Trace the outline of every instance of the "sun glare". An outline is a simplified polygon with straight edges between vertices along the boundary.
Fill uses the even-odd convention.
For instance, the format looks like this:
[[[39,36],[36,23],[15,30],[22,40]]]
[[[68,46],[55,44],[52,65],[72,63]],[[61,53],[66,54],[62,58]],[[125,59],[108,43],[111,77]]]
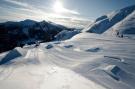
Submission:
[[[63,13],[64,12],[64,8],[61,2],[60,1],[56,1],[53,8],[56,13]]]

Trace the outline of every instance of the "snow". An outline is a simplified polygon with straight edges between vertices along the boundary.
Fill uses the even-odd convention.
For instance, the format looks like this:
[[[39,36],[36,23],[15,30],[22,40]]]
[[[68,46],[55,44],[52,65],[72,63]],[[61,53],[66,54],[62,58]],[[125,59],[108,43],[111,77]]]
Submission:
[[[46,46],[46,49],[50,49],[54,46],[50,44]]]
[[[135,11],[132,12],[132,13],[123,20],[112,27],[106,32],[105,33],[105,34],[114,35],[116,35],[119,31],[119,34],[124,34],[124,35],[128,34],[126,35],[131,34],[135,34],[135,29],[134,31],[135,27]]]
[[[124,8],[116,11],[114,11],[112,13],[109,13],[110,14],[104,15],[96,19],[95,22],[94,22],[92,24],[90,23],[90,26],[89,26],[84,29],[83,32],[91,32],[91,33],[97,33],[97,34],[101,34],[107,31],[112,27],[115,26],[116,28],[119,29],[119,27],[114,25],[117,25],[117,23],[121,23],[120,27],[121,27],[122,30],[122,26],[125,26],[126,27],[125,25],[129,25],[130,23],[132,23],[132,26],[127,26],[128,28],[124,28],[124,29],[128,29],[128,31],[126,30],[126,31],[125,30],[123,30],[124,33],[132,33],[133,34],[133,31],[131,30],[134,29],[135,25],[133,25],[134,24],[134,21],[131,21],[132,19],[134,19],[135,15],[134,14],[132,14],[134,11],[135,10],[135,5]],[[127,19],[124,19],[127,18],[130,15],[132,14],[132,17],[131,16],[128,18],[128,22]],[[130,32],[128,28],[130,27],[131,28],[132,27],[132,29],[130,29]],[[122,25],[124,23],[124,25]],[[129,22],[130,21],[130,22]],[[128,23],[128,24],[127,24]],[[115,29],[115,28],[114,28]],[[125,31],[125,32],[124,31]],[[127,32],[126,31],[127,31]]]
[[[80,32],[76,30],[75,32],[75,30],[73,31],[64,30],[62,31],[55,36],[55,40],[59,41],[58,40],[60,41],[61,40],[66,40],[71,38],[75,35],[79,33]]]
[[[109,36],[105,36],[96,34],[85,33],[81,33],[68,40],[64,41],[60,41],[45,43],[40,44],[40,46],[35,48],[29,47],[20,48],[16,48],[17,51],[18,52],[23,56],[19,57],[14,57],[11,61],[6,63],[8,63],[8,65],[2,64],[0,67],[0,89],[16,89],[14,88],[23,89],[134,89],[135,75],[134,76],[135,71],[135,67],[134,66],[135,62],[134,58],[135,58],[134,52],[135,54],[134,44],[135,46],[135,41],[131,39],[113,37]],[[5,56],[9,54],[5,53],[5,55],[1,54],[0,58],[4,57]]]
[[[8,63],[6,64],[10,63],[10,61],[19,57],[21,57],[27,54],[25,53],[28,52],[24,49],[18,47],[8,52],[2,53],[1,56],[0,61],[0,65],[4,64]]]

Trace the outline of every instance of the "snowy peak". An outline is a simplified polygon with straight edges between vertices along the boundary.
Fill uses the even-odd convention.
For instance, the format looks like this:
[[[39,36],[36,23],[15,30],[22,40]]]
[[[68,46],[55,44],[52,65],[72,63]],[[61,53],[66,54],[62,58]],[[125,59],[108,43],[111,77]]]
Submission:
[[[135,5],[131,6],[124,8],[120,10],[115,11],[107,15],[111,23],[112,21],[112,24],[114,24],[122,20],[127,16],[132,13],[135,9]]]
[[[114,36],[112,35],[119,35],[117,36],[124,35],[135,34],[135,11],[133,12],[123,20],[118,23],[110,28],[109,30],[104,33],[107,34]]]
[[[134,5],[132,6],[131,6],[118,10],[106,15],[104,15],[96,19],[95,22],[88,27],[83,30],[84,31],[94,33],[101,34],[108,30],[110,28],[115,25],[119,22],[123,20],[135,10],[135,5]]]

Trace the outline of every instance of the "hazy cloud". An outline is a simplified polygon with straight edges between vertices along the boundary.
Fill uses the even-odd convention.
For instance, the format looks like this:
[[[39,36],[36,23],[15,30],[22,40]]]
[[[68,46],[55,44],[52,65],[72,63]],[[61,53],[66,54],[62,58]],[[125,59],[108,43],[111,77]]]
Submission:
[[[78,19],[81,17],[77,17],[80,15],[77,11],[68,9],[64,7],[63,8],[64,13],[60,14],[55,13],[53,7],[47,6],[42,6],[44,5],[38,6],[35,5],[37,4],[33,4],[26,2],[28,1],[22,0],[4,0],[4,1],[9,3],[12,4],[19,6],[20,6],[19,8],[15,6],[9,6],[11,5],[7,6],[12,8],[4,8],[8,10],[6,10],[2,9],[5,11],[7,11],[8,14],[5,14],[6,16],[7,19],[8,15],[9,15],[10,20],[12,18],[16,19],[14,18],[20,19],[18,18],[23,19],[23,18],[26,19],[41,20],[48,20],[58,18],[78,18]],[[53,4],[51,1],[52,5],[53,5]],[[9,11],[10,13],[10,14],[8,13]]]

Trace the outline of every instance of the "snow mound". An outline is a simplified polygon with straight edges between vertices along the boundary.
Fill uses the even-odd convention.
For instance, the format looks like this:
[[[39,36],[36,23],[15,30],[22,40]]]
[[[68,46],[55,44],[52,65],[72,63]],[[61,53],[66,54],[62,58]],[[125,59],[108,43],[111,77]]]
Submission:
[[[68,48],[72,48],[74,46],[72,45],[66,45],[63,47]]]
[[[19,52],[15,49],[10,51],[9,52],[9,53],[5,55],[5,57],[1,59],[0,64],[0,65],[9,63],[10,61],[21,56],[22,56],[20,52]]]
[[[86,52],[96,52],[100,51],[100,48],[96,47],[97,48],[91,48],[86,50]]]
[[[53,45],[51,44],[49,44],[44,48],[49,49],[53,48]]]
[[[122,72],[122,71],[118,66],[114,65],[110,65],[108,66],[104,69],[107,74],[108,74],[113,78],[118,81],[120,80],[119,75],[120,77],[120,72]]]

